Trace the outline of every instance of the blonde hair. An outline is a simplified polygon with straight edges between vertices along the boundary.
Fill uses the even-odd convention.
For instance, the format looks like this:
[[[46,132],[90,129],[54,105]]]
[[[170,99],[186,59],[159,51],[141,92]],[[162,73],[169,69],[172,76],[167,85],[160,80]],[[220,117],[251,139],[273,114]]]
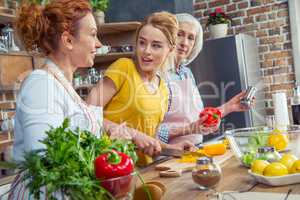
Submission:
[[[161,11],[163,12],[156,12],[150,15],[142,22],[141,26],[137,29],[136,36],[136,43],[137,43],[139,35],[140,32],[143,27],[147,25],[151,25],[156,28],[160,30],[166,37],[169,43],[170,48],[173,49],[176,47],[178,29],[179,27],[178,22],[175,15],[165,11]],[[160,72],[163,73],[169,70],[170,67],[173,67],[174,58],[175,58],[174,52],[173,52],[166,58],[164,62],[160,68]]]

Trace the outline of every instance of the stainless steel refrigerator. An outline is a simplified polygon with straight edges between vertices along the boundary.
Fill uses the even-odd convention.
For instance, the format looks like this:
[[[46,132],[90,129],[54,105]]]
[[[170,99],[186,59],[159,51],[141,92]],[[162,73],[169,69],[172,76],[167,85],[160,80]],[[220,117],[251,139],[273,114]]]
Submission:
[[[219,106],[227,101],[242,90],[245,90],[249,86],[254,86],[258,88],[256,95],[256,104],[253,110],[242,113],[234,113],[230,114],[223,119],[221,130],[261,125],[264,123],[265,113],[263,87],[263,81],[261,77],[258,52],[258,48],[256,44],[256,38],[245,34],[237,34],[239,35],[229,36],[224,38],[205,40],[202,51],[194,61],[190,65],[192,71],[195,77],[197,85],[203,100],[204,106]]]

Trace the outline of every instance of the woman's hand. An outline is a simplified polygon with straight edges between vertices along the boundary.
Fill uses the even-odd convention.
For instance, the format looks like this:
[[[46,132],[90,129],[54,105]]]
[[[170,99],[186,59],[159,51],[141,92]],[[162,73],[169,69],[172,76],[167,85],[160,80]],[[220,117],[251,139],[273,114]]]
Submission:
[[[184,140],[173,144],[164,144],[163,146],[167,148],[180,150],[195,151],[198,149],[193,143],[188,140]]]
[[[135,129],[126,126],[126,123],[118,124],[117,124],[106,119],[105,118],[103,124],[106,131],[108,131],[110,138],[115,139],[115,138],[122,139],[129,139],[133,141],[139,150],[150,156],[154,156],[159,154],[161,151],[160,141],[147,135]]]
[[[158,155],[161,151],[161,148],[160,141],[145,134],[141,133],[136,133],[134,137],[133,138],[133,142],[135,143],[139,150],[140,150],[144,153],[150,156],[154,156]]]
[[[215,132],[219,129],[220,121],[219,122],[219,123],[213,126],[207,127],[203,126],[203,123],[207,118],[209,116],[205,115],[201,117],[196,121],[189,124],[189,125],[177,128],[170,129],[169,138],[169,140],[171,140],[177,137],[186,135],[195,134],[201,134],[205,135],[210,134]]]
[[[111,140],[112,139],[125,139],[132,140],[132,135],[131,135],[129,130],[127,130],[126,122],[124,123],[123,123],[119,125],[112,126],[109,130]]]
[[[132,129],[126,126],[126,123],[123,123],[118,126],[113,128],[110,132],[111,132],[110,136],[111,138],[124,139],[129,139],[133,141],[139,150],[146,154],[150,156],[154,156],[159,154],[161,150],[160,142],[156,139],[149,136],[134,129]]]
[[[245,105],[241,104],[241,99],[246,96],[246,92],[244,91],[243,91],[236,95],[224,104],[218,108],[222,111],[223,115],[224,116],[225,116],[232,112],[243,112],[248,110],[252,107],[254,106],[255,102],[255,98],[253,98],[252,102],[250,107]]]
[[[217,124],[207,127],[203,125],[203,122],[207,119],[207,115],[205,115],[201,117],[196,121],[190,124],[191,128],[192,126],[191,130],[192,130],[190,134],[194,134],[193,133],[197,134],[201,134],[206,135],[216,132],[219,128],[219,127],[221,120],[219,120],[219,122]]]

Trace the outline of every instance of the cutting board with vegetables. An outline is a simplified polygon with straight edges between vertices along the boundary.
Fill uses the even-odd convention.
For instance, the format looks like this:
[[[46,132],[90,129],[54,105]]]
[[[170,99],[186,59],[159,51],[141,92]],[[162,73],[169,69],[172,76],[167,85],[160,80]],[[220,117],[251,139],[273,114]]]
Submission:
[[[192,170],[195,165],[195,163],[191,162],[180,162],[180,159],[172,159],[158,165],[154,168],[158,171],[160,171],[159,174],[162,177],[178,177],[182,175],[182,173],[187,172]],[[219,164],[220,165],[233,156],[233,154],[229,149],[224,155],[216,156],[213,157],[215,163]]]

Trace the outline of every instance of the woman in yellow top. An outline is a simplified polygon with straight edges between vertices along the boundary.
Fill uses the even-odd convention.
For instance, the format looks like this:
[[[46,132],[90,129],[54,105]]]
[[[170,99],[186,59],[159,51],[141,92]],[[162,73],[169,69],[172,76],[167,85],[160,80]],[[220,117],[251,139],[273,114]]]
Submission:
[[[161,76],[166,69],[166,66],[170,66],[167,61],[173,59],[173,53],[176,43],[178,24],[175,16],[167,12],[158,12],[150,15],[142,24],[137,31],[136,42],[136,53],[134,59],[122,58],[113,63],[106,71],[104,79],[98,83],[96,87],[92,89],[87,101],[91,104],[96,105],[100,105],[104,107],[104,117],[109,120],[119,124],[126,123],[127,126],[138,130],[150,136],[154,137],[158,125],[162,122],[164,115],[168,108],[168,89]],[[152,160],[144,156],[139,156],[140,164],[147,164]],[[176,146],[182,148],[189,144],[184,141]],[[155,154],[154,149],[150,149],[146,153],[150,155]]]
[[[105,77],[113,82],[116,92],[109,102],[106,104],[104,117],[107,119],[119,124],[126,122],[127,126],[134,128],[143,132],[150,136],[154,137],[155,135],[157,125],[163,120],[168,104],[168,90],[163,80],[157,75],[152,76],[138,68],[134,60],[126,58],[121,58],[112,64],[105,73]],[[142,74],[146,76],[144,78]]]

